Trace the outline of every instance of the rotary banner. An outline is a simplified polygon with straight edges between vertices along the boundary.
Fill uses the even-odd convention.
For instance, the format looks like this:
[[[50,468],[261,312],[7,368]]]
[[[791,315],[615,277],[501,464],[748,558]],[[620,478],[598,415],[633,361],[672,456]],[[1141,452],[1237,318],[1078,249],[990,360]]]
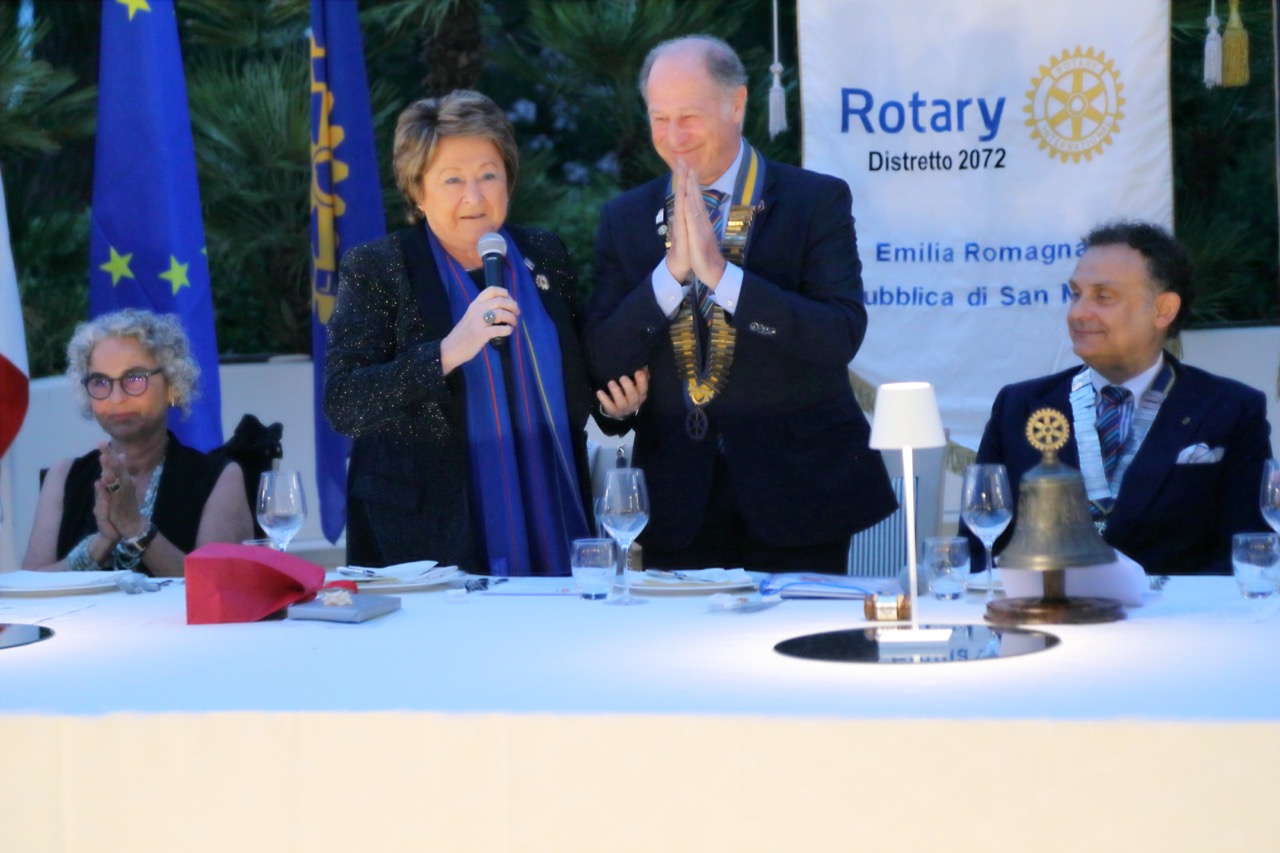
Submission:
[[[852,187],[869,320],[868,335],[851,369],[869,387],[892,381],[921,380],[932,382],[953,443],[975,449],[996,393],[1004,384],[1056,371],[1076,362],[1066,330],[1067,283],[1081,250],[1081,236],[1101,221],[1127,217],[1172,226],[1168,0],[1044,4],[1038,0],[824,0],[806,0],[798,5],[806,168],[843,177]]]

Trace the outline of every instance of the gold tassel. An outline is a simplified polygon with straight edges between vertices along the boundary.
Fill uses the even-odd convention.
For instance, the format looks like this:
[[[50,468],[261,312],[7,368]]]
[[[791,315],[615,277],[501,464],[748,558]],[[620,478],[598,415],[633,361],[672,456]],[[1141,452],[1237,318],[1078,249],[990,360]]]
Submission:
[[[1235,87],[1247,85],[1249,80],[1248,33],[1244,28],[1239,13],[1239,0],[1231,0],[1229,16],[1222,39],[1223,61],[1223,87]]]

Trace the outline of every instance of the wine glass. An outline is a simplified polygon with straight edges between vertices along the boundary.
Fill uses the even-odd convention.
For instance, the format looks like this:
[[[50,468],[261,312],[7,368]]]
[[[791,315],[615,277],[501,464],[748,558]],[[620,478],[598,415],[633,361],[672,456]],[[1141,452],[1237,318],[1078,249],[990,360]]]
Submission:
[[[1263,517],[1275,532],[1280,533],[1280,460],[1272,459],[1266,461],[1262,478],[1260,494],[1260,506]]]
[[[995,581],[991,551],[995,542],[1010,523],[1013,513],[1012,497],[1006,467],[998,464],[975,464],[967,466],[964,475],[961,503],[961,516],[966,525],[983,544],[983,569],[987,574],[987,602],[993,601]]]
[[[620,551],[618,581],[615,590],[606,603],[617,605],[641,604],[643,600],[630,595],[627,564],[630,545],[645,527],[649,517],[649,501],[645,478],[642,470],[634,468],[615,468],[607,472],[606,486],[602,500],[601,521],[607,531],[617,542]]]
[[[305,497],[300,473],[295,470],[266,471],[261,474],[258,491],[256,513],[258,522],[273,542],[276,549],[283,552],[302,526],[307,514]]]

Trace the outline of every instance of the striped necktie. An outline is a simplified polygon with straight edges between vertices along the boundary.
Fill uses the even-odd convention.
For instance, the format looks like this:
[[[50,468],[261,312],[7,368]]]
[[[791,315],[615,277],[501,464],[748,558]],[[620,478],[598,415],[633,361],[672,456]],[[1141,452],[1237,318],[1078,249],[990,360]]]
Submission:
[[[1105,474],[1109,483],[1112,479],[1123,444],[1122,428],[1124,424],[1126,411],[1132,404],[1132,394],[1128,389],[1112,385],[1102,387],[1095,422],[1101,449]]]
[[[702,188],[702,195],[709,222],[715,231],[719,240],[722,235],[721,224],[723,219],[722,204],[728,198],[728,194],[711,188]],[[709,321],[712,308],[711,290],[698,281],[695,285],[695,291],[699,315],[705,326]]]

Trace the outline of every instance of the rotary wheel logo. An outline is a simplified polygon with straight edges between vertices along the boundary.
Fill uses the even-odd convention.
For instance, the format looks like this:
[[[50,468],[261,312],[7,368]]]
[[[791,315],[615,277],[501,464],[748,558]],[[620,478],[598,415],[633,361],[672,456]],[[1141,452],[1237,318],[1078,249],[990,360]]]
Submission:
[[[1077,47],[1073,50],[1051,58],[1048,65],[1039,67],[1039,76],[1031,78],[1033,89],[1027,92],[1028,103],[1023,108],[1029,115],[1024,124],[1032,128],[1031,137],[1039,141],[1040,150],[1048,149],[1050,157],[1060,157],[1063,162],[1091,161],[1093,154],[1103,154],[1103,146],[1112,143],[1112,135],[1118,131],[1125,99],[1120,96],[1123,88],[1113,61],[1106,58],[1104,52]]]
[[[1026,431],[1027,439],[1031,446],[1042,453],[1055,452],[1065,445],[1070,436],[1070,428],[1066,417],[1060,412],[1051,408],[1043,408],[1032,413],[1027,422]]]

